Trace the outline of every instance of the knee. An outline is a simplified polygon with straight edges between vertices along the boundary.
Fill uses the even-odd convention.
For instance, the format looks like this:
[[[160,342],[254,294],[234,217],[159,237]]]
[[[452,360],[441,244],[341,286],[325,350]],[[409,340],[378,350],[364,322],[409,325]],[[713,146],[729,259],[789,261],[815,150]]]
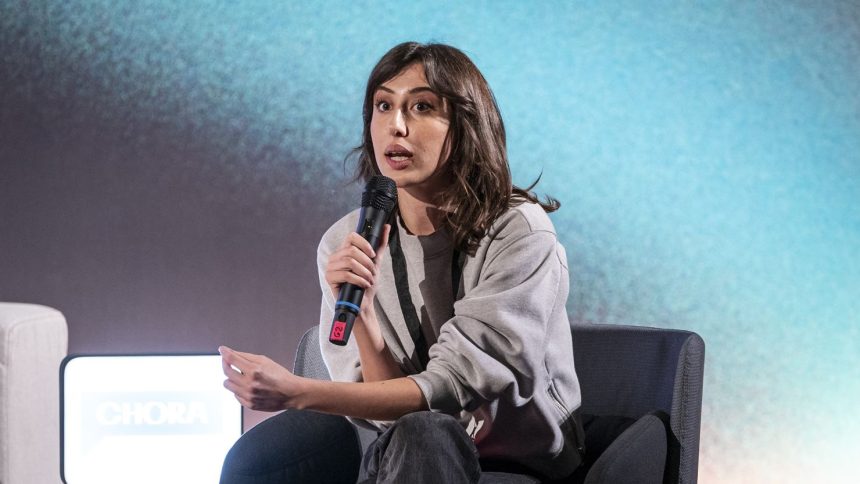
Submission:
[[[391,428],[371,447],[372,451],[366,455],[365,467],[369,476],[379,476],[384,482],[407,482],[400,472],[408,472],[418,476],[437,476],[436,482],[477,482],[480,472],[477,449],[459,422],[453,417],[443,414],[424,411],[409,414],[397,420]]]
[[[424,411],[407,414],[396,421],[395,426],[396,433],[402,436],[425,438],[433,441],[432,437],[444,436],[449,437],[455,437],[457,436],[468,437],[459,422],[453,417],[449,415],[435,412]]]
[[[360,450],[355,432],[345,419],[313,412],[287,411],[263,421],[243,435],[228,452],[222,468],[222,483],[269,482],[280,482],[284,480],[302,480],[294,478],[310,468],[319,470],[319,476],[331,472],[349,475],[351,467],[357,472],[360,456]],[[350,479],[355,480],[354,474]]]

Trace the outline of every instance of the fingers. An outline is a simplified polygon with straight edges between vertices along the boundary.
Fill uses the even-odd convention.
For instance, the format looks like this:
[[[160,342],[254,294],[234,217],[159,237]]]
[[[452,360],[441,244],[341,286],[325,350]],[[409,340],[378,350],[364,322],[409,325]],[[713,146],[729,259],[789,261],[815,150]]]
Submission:
[[[255,364],[260,359],[260,355],[256,355],[256,354],[237,351],[232,349],[228,347],[223,347],[231,354],[234,361],[234,363],[239,363],[244,366]]]
[[[223,381],[223,386],[229,391],[234,394],[234,397],[239,401],[241,405],[248,407],[248,401],[242,396],[243,386],[239,384],[245,376],[244,372],[238,367],[232,363],[236,358],[235,352],[228,347],[222,346],[217,349],[222,356],[222,370],[227,379]]]
[[[218,350],[222,357],[222,369],[225,375],[229,378],[235,377],[240,375],[244,376],[253,368],[259,365],[254,361],[257,355],[237,351],[225,346],[220,346]]]
[[[241,371],[233,367],[227,360],[222,352],[222,360],[221,362],[222,366],[222,370],[225,376],[231,377],[233,373],[237,373],[241,374]]]
[[[327,270],[333,274],[338,272],[351,273],[368,281],[368,283],[373,283],[376,270],[376,267],[371,259],[367,258],[363,253],[354,254],[353,250],[358,250],[354,248],[346,249],[346,253],[336,253],[332,258]],[[342,282],[355,282],[353,281],[339,281]]]
[[[290,382],[295,380],[295,376],[285,368],[265,356],[239,352],[226,347],[222,347],[218,349],[222,355],[222,367],[228,378],[223,382],[223,386],[245,407],[256,410],[274,411],[286,409],[290,393],[285,393],[283,389],[291,389]]]
[[[234,359],[233,353],[231,349],[225,346],[221,346],[217,349],[221,355],[222,362],[222,370],[225,375],[231,377],[235,373],[242,374],[242,371],[236,367],[234,367],[232,363]]]
[[[229,379],[224,381],[223,386],[234,395],[238,402],[239,401],[242,406],[249,408],[253,407],[251,400],[244,395],[244,390],[241,386],[234,382]]]
[[[239,403],[243,406],[247,408],[252,409],[253,405],[250,401],[243,398],[236,394],[234,394],[234,396]]]
[[[357,248],[362,252],[367,255],[367,257],[372,259],[376,254],[369,242],[356,232],[349,233],[340,247],[341,249],[353,246]]]
[[[237,351],[225,346],[218,347],[218,349],[222,356],[222,369],[227,378],[223,383],[224,388],[233,393],[235,398],[244,406],[248,408],[254,408],[253,397],[253,393],[259,386],[253,382],[260,372],[255,368],[259,366],[252,360],[256,355]]]
[[[344,283],[350,283],[366,289],[372,286],[375,282],[375,277],[378,270],[378,266],[373,259],[377,254],[366,239],[354,232],[347,235],[340,247],[330,257],[326,268],[325,279],[334,289]],[[383,233],[386,241],[388,232]]]

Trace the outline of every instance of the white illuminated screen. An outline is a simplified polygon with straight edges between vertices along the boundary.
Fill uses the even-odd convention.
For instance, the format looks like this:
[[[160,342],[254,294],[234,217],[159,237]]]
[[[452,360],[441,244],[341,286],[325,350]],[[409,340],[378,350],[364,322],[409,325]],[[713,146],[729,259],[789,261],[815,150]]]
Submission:
[[[170,356],[79,356],[68,359],[63,370],[63,477],[66,484],[167,483],[218,483],[224,456],[242,432],[241,407],[231,393],[224,388],[220,355],[176,355]]]

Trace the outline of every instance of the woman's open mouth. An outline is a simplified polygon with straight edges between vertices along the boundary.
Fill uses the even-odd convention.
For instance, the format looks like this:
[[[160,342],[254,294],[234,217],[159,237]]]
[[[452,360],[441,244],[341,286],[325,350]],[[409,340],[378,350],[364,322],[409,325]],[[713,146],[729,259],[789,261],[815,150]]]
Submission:
[[[413,153],[400,145],[394,144],[387,147],[384,154],[387,162],[393,169],[398,170],[404,169],[409,163],[413,157]]]

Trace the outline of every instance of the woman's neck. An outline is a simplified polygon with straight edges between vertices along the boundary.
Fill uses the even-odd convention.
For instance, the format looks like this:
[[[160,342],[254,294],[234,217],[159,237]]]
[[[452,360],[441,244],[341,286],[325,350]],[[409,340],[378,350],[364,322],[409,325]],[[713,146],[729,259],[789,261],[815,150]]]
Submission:
[[[398,189],[398,208],[402,222],[410,233],[414,235],[428,235],[432,234],[441,227],[444,216],[443,211],[435,204],[416,197],[404,189]]]

